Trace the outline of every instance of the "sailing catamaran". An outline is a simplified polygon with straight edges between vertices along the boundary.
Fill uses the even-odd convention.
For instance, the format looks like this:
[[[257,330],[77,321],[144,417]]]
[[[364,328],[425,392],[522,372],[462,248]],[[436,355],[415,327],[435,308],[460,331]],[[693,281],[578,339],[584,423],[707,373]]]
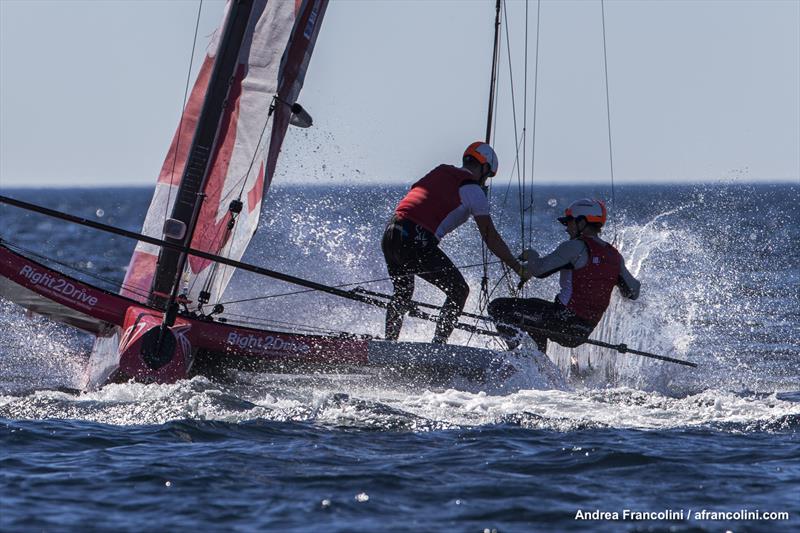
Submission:
[[[263,197],[269,188],[288,126],[309,127],[313,120],[297,101],[327,6],[327,0],[229,0],[222,23],[212,40],[161,170],[141,234],[84,219],[3,196],[0,202],[138,240],[118,295],[70,276],[26,254],[8,238],[0,238],[0,295],[36,313],[93,334],[96,338],[83,384],[86,389],[127,380],[168,383],[199,373],[208,374],[231,366],[255,370],[302,371],[381,368],[414,375],[464,376],[478,381],[515,372],[503,356],[491,350],[464,346],[388,341],[346,333],[311,334],[297,330],[268,330],[228,320],[220,303],[235,269],[240,269],[375,306],[387,307],[390,296],[365,290],[343,290],[240,261],[258,225]],[[501,1],[497,0],[486,142],[491,139],[498,54]],[[695,364],[589,339],[587,343],[690,366]],[[417,302],[409,315],[433,321],[436,317],[423,309],[438,307]],[[542,375],[559,373],[546,356],[536,360]],[[455,327],[484,335],[498,335],[494,331],[459,322]],[[477,320],[485,317],[462,313]]]
[[[96,338],[84,382],[85,387],[130,380],[165,383],[223,367],[282,370],[381,367],[412,370],[423,367],[452,370],[478,379],[493,365],[498,355],[489,350],[459,346],[435,346],[423,343],[392,343],[357,335],[313,335],[262,329],[226,322],[219,302],[236,267],[375,305],[386,306],[386,297],[336,289],[239,262],[258,224],[263,196],[270,186],[287,126],[309,127],[312,118],[296,103],[327,6],[327,0],[278,1],[241,0],[229,2],[219,30],[215,33],[163,165],[141,235],[5,198],[3,202],[138,239],[120,293],[114,294],[64,274],[13,249],[13,243],[0,241],[0,295],[34,312],[94,334]],[[435,318],[417,308],[412,314],[424,318]]]

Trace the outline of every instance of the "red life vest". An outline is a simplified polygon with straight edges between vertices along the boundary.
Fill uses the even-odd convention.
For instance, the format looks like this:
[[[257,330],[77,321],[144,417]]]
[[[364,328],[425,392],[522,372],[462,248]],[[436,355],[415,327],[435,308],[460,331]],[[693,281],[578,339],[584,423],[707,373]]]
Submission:
[[[449,165],[440,165],[412,185],[411,189],[398,205],[395,210],[395,214],[399,219],[410,220],[426,229],[435,235],[438,228],[448,215],[462,204],[458,188],[467,183],[478,183],[469,171]]]
[[[564,305],[579,317],[596,324],[599,322],[608,306],[613,288],[617,285],[621,269],[622,259],[620,254],[612,245],[607,243],[603,244],[590,237],[580,237],[587,247],[589,256],[586,266],[571,271],[571,292],[569,301]]]

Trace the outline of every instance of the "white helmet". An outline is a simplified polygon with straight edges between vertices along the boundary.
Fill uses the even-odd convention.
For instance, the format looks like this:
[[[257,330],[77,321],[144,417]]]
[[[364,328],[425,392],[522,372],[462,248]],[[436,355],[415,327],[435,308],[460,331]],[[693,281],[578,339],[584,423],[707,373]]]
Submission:
[[[488,144],[480,141],[476,141],[469,145],[466,149],[463,155],[464,159],[469,156],[475,159],[480,165],[488,164],[490,168],[489,176],[492,177],[496,175],[498,168],[498,159],[496,154],[492,147]]]
[[[582,199],[574,202],[565,210],[564,216],[558,217],[558,221],[565,225],[571,219],[578,219],[582,217],[589,223],[594,224],[604,225],[607,218],[607,212],[605,204],[602,201],[594,199]]]

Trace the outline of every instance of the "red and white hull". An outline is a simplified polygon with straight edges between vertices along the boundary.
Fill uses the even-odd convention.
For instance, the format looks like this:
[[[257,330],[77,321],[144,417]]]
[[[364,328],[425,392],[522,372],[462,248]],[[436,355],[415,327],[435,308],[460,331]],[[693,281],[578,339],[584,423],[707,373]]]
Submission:
[[[492,351],[461,346],[440,346],[423,343],[396,343],[349,336],[309,335],[266,330],[179,316],[163,336],[161,352],[156,350],[162,322],[162,312],[70,277],[19,254],[0,244],[0,295],[32,311],[96,335],[95,346],[86,370],[84,388],[95,388],[107,383],[132,380],[147,383],[171,383],[198,373],[206,373],[233,367],[255,370],[286,371],[330,371],[340,369],[376,367],[405,371],[424,368],[449,369],[478,378],[494,364],[495,355]]]

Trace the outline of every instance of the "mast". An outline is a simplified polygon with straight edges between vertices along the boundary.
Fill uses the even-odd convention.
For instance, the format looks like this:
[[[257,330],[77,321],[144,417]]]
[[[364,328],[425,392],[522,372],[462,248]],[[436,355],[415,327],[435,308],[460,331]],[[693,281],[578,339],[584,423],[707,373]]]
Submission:
[[[501,0],[496,0],[496,12],[494,28],[493,53],[493,57],[490,80],[490,87],[485,142],[489,145],[491,141],[492,127],[494,108],[498,58],[499,54],[499,35],[501,8]],[[483,270],[479,300],[479,305],[482,310],[489,303],[488,274],[488,255],[485,243],[481,240],[481,253],[483,266]],[[488,188],[484,188],[485,191],[488,196]]]
[[[171,218],[178,222],[177,231],[167,232],[166,241],[186,247],[191,244],[198,216],[204,197],[203,192],[218,135],[219,125],[226,107],[232,78],[237,67],[240,50],[247,28],[254,0],[233,0],[219,44],[207,91],[181,179]],[[167,248],[161,248],[150,294],[150,304],[164,309],[175,300],[181,274],[186,262],[186,254]]]
[[[484,142],[490,143],[491,138],[495,96],[495,91],[499,50],[499,34],[500,20],[501,0],[496,0],[496,13],[494,35],[493,59],[491,73],[490,88],[489,103],[487,117],[486,137]]]

